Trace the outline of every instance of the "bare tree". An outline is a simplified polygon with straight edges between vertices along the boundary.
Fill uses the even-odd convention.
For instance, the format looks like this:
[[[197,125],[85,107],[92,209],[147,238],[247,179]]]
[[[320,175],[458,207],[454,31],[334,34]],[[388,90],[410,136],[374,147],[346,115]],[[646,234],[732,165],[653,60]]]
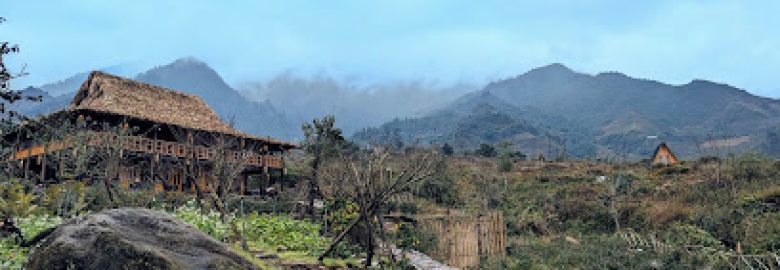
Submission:
[[[169,129],[174,136],[176,140],[184,146],[184,157],[177,160],[181,164],[184,169],[184,176],[187,182],[191,183],[194,187],[197,199],[196,201],[199,207],[202,211],[205,210],[202,203],[205,198],[197,178],[198,178],[198,173],[201,169],[201,164],[199,163],[196,151],[197,143],[207,143],[202,139],[206,136],[198,131],[192,130],[177,126],[168,125]]]
[[[409,191],[414,184],[424,180],[435,173],[441,161],[440,156],[434,151],[414,151],[406,155],[392,154],[384,149],[378,149],[367,153],[363,152],[343,157],[330,163],[326,172],[328,178],[335,182],[332,190],[325,190],[325,195],[332,198],[345,198],[357,204],[359,211],[359,216],[337,236],[326,251],[318,258],[321,260],[332,251],[339,242],[359,224],[366,230],[362,238],[367,240],[366,250],[367,256],[365,266],[367,267],[371,264],[377,244],[375,238],[380,235],[385,241],[381,211],[382,207],[389,202],[392,197]]]
[[[245,140],[237,137],[219,133],[213,133],[211,140],[214,143],[209,146],[215,153],[213,160],[213,166],[211,172],[213,183],[209,194],[221,215],[222,220],[225,221],[227,214],[226,201],[227,193],[233,189],[233,185],[245,169],[248,163],[248,157],[253,153],[245,149],[252,149],[254,142],[248,142],[252,145],[247,145]]]

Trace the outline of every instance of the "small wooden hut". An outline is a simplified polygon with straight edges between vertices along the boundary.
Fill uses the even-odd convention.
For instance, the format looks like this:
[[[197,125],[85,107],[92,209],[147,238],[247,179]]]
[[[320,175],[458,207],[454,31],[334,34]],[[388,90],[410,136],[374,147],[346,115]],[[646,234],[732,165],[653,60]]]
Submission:
[[[117,180],[120,187],[141,186],[152,187],[158,191],[167,190],[194,191],[196,186],[203,190],[209,190],[216,174],[212,173],[217,168],[222,171],[231,166],[235,169],[237,182],[233,187],[238,191],[246,193],[251,189],[261,190],[271,182],[271,176],[284,178],[284,153],[297,146],[293,144],[246,134],[223,122],[218,116],[200,97],[100,72],[92,72],[79,89],[68,108],[45,116],[34,124],[24,124],[15,132],[3,135],[4,139],[17,145],[15,151],[6,159],[20,168],[19,177],[34,179],[41,183],[47,183],[70,179],[87,181],[98,178]],[[79,155],[90,153],[87,149],[102,151],[98,158],[80,157],[88,160],[78,169],[73,169],[73,160],[79,160]],[[88,170],[90,166],[114,166],[96,170]],[[104,159],[113,159],[114,163],[106,163]]]
[[[664,165],[663,166],[673,165],[679,162],[677,158],[668,146],[667,144],[662,142],[655,150],[652,159],[652,166]]]

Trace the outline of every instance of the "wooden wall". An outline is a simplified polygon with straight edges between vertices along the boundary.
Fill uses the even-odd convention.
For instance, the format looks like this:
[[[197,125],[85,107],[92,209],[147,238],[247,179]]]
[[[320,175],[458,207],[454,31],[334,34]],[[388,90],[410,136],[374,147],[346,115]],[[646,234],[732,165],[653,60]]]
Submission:
[[[506,240],[504,219],[500,212],[491,212],[483,214],[470,215],[452,212],[448,211],[445,215],[417,216],[418,224],[424,229],[431,230],[437,237],[438,244],[435,251],[428,255],[454,267],[462,268],[478,266],[481,261],[491,257],[505,257]]]

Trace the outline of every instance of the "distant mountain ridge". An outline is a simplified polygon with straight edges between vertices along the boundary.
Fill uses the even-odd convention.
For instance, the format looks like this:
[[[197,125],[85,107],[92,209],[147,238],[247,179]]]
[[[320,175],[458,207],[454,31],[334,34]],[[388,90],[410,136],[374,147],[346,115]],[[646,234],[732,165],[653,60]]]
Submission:
[[[155,85],[189,93],[199,96],[227,122],[233,121],[237,129],[260,136],[270,136],[286,140],[295,139],[298,133],[297,126],[289,123],[284,114],[279,112],[270,103],[260,103],[249,101],[228,85],[224,81],[216,72],[203,62],[193,58],[184,58],[167,65],[159,66],[139,74],[133,79]],[[80,73],[59,82],[44,85],[39,88],[27,88],[30,93],[41,93],[45,96],[41,103],[24,102],[13,105],[26,115],[40,115],[66,108],[85,79],[88,73]],[[57,96],[50,96],[45,88],[61,94]]]
[[[421,104],[409,104],[396,95],[386,95],[395,88],[390,87],[377,93],[353,93],[331,80],[304,80],[280,77],[255,89],[268,93],[275,103],[251,101],[230,86],[208,65],[194,58],[183,58],[166,65],[158,66],[133,77],[137,80],[198,95],[227,122],[233,121],[237,128],[259,136],[270,136],[287,140],[300,140],[300,122],[333,111],[348,133],[356,131],[352,138],[359,142],[375,144],[425,145],[449,143],[459,149],[473,149],[481,143],[496,143],[507,140],[514,143],[513,148],[529,155],[562,156],[585,158],[596,158],[622,156],[641,158],[648,156],[657,144],[665,140],[680,157],[691,157],[728,152],[757,151],[780,156],[780,101],[756,96],[736,87],[704,80],[694,80],[687,84],[672,85],[650,80],[633,78],[617,72],[606,72],[593,75],[574,71],[561,64],[543,66],[514,77],[490,83],[480,90],[462,95],[458,98],[433,92],[412,94],[427,87],[418,85],[398,86],[406,98],[422,98],[438,109],[417,115],[410,110],[427,109]],[[83,80],[84,73],[55,83],[25,89],[28,93],[45,96],[42,103],[17,103],[11,107],[29,115],[45,114],[66,107]],[[391,119],[389,112],[398,112],[404,119],[395,119],[382,124],[383,119]],[[371,113],[381,105],[383,113]],[[373,128],[360,128],[368,125],[379,125]],[[65,94],[52,95],[48,91]]]
[[[459,114],[456,119],[463,119],[473,113],[468,106],[490,104],[501,112],[512,116],[514,120],[526,120],[533,125],[546,128],[549,139],[548,147],[555,149],[567,148],[567,154],[580,157],[590,157],[626,155],[638,158],[646,157],[659,142],[665,141],[683,156],[698,156],[727,151],[764,150],[764,146],[774,143],[769,135],[780,127],[780,101],[753,95],[732,86],[697,79],[685,85],[672,85],[650,80],[632,78],[618,72],[609,72],[592,75],[576,72],[561,64],[554,64],[534,69],[515,77],[490,83],[481,90],[458,99],[445,110]],[[377,128],[366,130],[355,135],[357,141],[374,142],[390,130],[397,134],[405,134],[408,142],[425,143],[443,143],[447,140],[433,139],[456,136],[456,130],[440,130],[436,135],[425,131],[427,126],[446,126],[447,119],[432,121],[436,113],[420,118],[389,122]],[[500,140],[513,141],[519,150],[535,153],[558,155],[561,151],[540,150],[538,145],[526,143],[499,133],[476,138],[468,144],[460,144],[465,148],[473,148],[483,142],[491,143]],[[714,149],[707,141],[741,138],[738,145],[731,145],[729,149]],[[497,129],[493,125],[474,122],[474,129]]]

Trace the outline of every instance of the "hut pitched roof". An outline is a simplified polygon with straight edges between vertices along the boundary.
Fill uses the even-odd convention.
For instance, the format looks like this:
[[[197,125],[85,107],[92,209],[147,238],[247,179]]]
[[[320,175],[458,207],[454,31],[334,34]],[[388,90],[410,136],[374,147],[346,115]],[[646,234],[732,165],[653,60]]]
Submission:
[[[665,142],[662,142],[662,143],[658,145],[653,154],[652,158],[654,163],[659,155],[663,152],[663,153],[667,153],[671,156],[674,161],[672,162],[676,163],[678,159]]]
[[[245,138],[292,146],[294,145],[267,138],[261,138],[244,133],[224,123],[218,116],[200,97],[112,75],[94,70],[82,85],[69,106],[68,110],[87,110],[119,115],[124,115],[140,119],[174,125],[191,129],[222,133]]]

